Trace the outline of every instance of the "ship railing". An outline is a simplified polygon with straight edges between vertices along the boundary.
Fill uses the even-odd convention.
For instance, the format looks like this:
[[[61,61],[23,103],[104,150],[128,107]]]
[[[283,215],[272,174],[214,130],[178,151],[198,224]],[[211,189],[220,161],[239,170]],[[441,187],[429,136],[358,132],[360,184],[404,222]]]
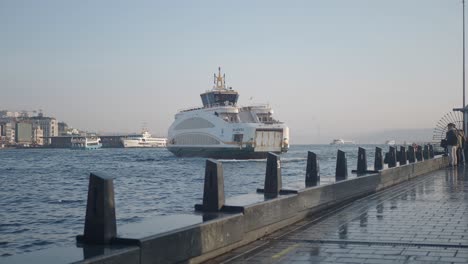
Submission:
[[[179,109],[176,111],[181,112],[186,112],[196,110],[202,109],[205,107],[191,107],[187,108]]]
[[[251,105],[239,106],[239,108],[249,109],[258,108],[270,108],[270,105],[268,104],[255,104]]]
[[[232,106],[236,106],[232,104],[212,104],[205,107],[194,107],[179,109],[178,112],[186,112],[196,110],[202,109],[206,109],[219,107]]]
[[[268,104],[258,104],[242,106],[239,106],[231,104],[226,105],[224,104],[212,104],[205,107],[201,106],[197,107],[190,107],[186,108],[178,109],[178,112],[186,112],[196,110],[211,108],[229,106],[236,106],[241,109],[248,109],[248,110],[256,108],[270,108],[270,105]]]
[[[277,120],[273,120],[271,121],[262,121],[259,123],[268,124],[281,124],[285,123]]]

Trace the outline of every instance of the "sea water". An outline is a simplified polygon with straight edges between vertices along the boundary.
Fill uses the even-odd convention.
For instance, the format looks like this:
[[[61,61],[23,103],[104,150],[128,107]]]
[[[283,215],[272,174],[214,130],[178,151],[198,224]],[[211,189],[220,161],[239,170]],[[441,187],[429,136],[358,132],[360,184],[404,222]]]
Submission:
[[[149,217],[193,212],[194,204],[202,202],[205,158],[177,158],[165,149],[160,148],[144,149],[106,149],[92,150],[48,149],[10,149],[0,150],[0,257],[19,254],[57,246],[74,245],[76,235],[83,233],[89,173],[104,174],[114,177],[117,225],[137,222]],[[350,171],[356,169],[357,145],[293,145],[287,153],[281,155],[283,186],[293,185],[298,182],[304,182],[305,175],[307,151],[314,151],[319,157],[322,184],[334,182],[337,149],[341,149],[347,153],[349,177],[354,177]],[[221,160],[224,169],[225,189],[225,197],[255,192],[257,188],[263,188],[267,160]],[[367,150],[369,167],[373,167],[373,161],[375,145],[363,145]]]

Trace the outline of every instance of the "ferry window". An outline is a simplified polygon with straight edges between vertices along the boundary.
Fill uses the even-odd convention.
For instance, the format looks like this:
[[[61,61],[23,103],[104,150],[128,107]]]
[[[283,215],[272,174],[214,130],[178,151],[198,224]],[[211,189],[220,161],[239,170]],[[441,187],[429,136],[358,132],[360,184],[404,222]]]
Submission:
[[[240,142],[238,143],[242,142],[243,138],[243,134],[234,134],[233,137],[233,141],[236,142]]]

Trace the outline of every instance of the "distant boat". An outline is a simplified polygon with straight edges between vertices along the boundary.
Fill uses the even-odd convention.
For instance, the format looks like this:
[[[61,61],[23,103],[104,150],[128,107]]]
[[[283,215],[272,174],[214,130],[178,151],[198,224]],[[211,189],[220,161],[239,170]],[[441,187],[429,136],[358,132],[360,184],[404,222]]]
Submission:
[[[86,149],[84,150],[98,149],[102,147],[101,139],[99,137],[95,136],[73,136],[71,139],[71,148],[74,149]]]
[[[355,144],[355,142],[353,141],[348,141],[341,139],[335,139],[329,144],[332,145],[336,145],[351,144]]]
[[[125,148],[143,148],[147,147],[158,148],[162,148],[166,147],[167,139],[168,138],[160,137],[152,137],[150,133],[146,131],[143,131],[141,135],[132,135],[126,138],[122,138],[121,141],[122,143]]]
[[[384,143],[387,145],[388,145],[392,146],[396,144],[395,140],[388,140]]]

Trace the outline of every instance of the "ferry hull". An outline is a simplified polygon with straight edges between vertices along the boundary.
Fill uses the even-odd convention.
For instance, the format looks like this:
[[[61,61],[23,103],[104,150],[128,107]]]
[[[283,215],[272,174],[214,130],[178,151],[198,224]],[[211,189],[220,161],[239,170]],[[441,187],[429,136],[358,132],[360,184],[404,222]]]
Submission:
[[[268,152],[256,152],[251,148],[235,149],[237,148],[217,148],[195,147],[178,147],[172,146],[166,148],[177,157],[198,157],[218,159],[266,159]],[[280,154],[282,152],[272,152],[276,154]],[[286,153],[286,150],[281,151]]]
[[[165,146],[164,144],[158,143],[143,143],[135,142],[123,141],[122,143],[125,149],[126,148],[164,148]]]
[[[100,145],[85,146],[77,147],[72,147],[72,149],[88,150],[93,150],[102,148],[102,144],[98,144]]]

